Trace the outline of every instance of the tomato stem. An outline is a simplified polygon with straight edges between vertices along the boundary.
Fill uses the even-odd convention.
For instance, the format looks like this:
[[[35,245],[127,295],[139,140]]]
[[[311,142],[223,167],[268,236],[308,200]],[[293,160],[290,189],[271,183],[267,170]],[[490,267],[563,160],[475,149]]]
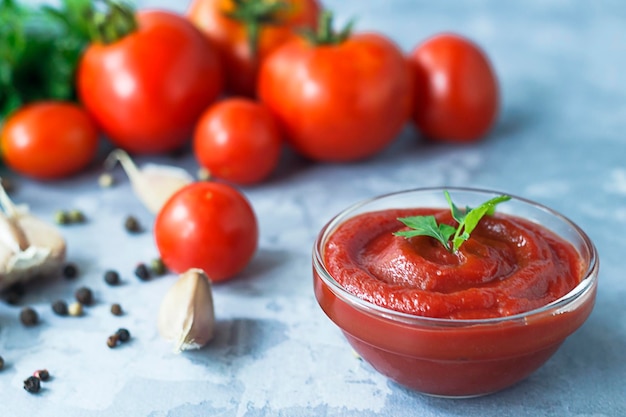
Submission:
[[[107,44],[113,43],[133,32],[137,30],[137,22],[135,16],[135,11],[131,6],[112,0],[102,0],[105,5],[103,11],[92,10],[90,18],[90,24],[89,28],[90,34],[91,41]]]
[[[311,43],[316,46],[327,45],[337,45],[342,43],[348,39],[351,35],[352,29],[354,25],[354,19],[350,20],[346,26],[339,32],[334,31],[333,26],[333,13],[328,10],[324,10],[320,14],[316,31],[305,29],[300,34]]]
[[[280,14],[290,7],[288,3],[282,0],[233,0],[234,10],[223,13],[228,17],[242,24],[245,28],[250,51],[253,57],[257,56],[259,48],[259,39],[262,28],[267,25],[277,25],[281,24]]]

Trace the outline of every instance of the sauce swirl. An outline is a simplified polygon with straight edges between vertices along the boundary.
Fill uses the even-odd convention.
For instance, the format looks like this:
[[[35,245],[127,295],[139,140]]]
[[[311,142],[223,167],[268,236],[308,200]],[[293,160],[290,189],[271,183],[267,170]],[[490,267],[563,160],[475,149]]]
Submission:
[[[354,217],[341,224],[328,239],[324,254],[326,266],[331,276],[350,293],[379,306],[402,312],[426,317],[456,319],[479,319],[509,316],[541,307],[564,296],[580,282],[582,273],[581,257],[573,246],[546,228],[521,218],[500,213],[483,217],[471,236],[456,253],[450,253],[435,239],[425,236],[406,238],[392,234],[406,227],[396,218],[420,215],[434,215],[438,223],[456,224],[447,209],[421,208],[417,209],[392,209],[366,213]]]

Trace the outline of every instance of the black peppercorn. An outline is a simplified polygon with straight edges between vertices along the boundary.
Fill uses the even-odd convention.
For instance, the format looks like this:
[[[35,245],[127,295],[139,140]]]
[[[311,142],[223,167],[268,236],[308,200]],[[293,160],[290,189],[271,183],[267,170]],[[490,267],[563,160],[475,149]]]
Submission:
[[[111,305],[111,309],[110,310],[113,315],[117,316],[121,316],[123,313],[123,311],[120,304],[116,303],[115,303]]]
[[[18,305],[22,297],[17,293],[13,291],[9,290],[8,289],[4,297],[4,298],[7,303],[11,305]]]
[[[25,307],[21,310],[20,315],[20,320],[24,326],[33,326],[37,324],[39,319],[38,315],[36,311],[30,307]]]
[[[40,391],[41,387],[40,383],[40,379],[34,376],[31,376],[24,380],[24,389],[30,393],[36,393]]]
[[[5,292],[5,301],[9,304],[14,305],[18,304],[21,299],[25,293],[25,289],[24,285],[18,282],[9,287]]]
[[[134,273],[140,279],[144,281],[149,280],[150,277],[150,273],[146,265],[142,263],[141,263],[136,266]]]
[[[91,289],[87,287],[81,287],[76,290],[75,295],[76,300],[82,304],[85,305],[89,306],[89,305],[93,304],[93,293]]]
[[[67,303],[63,300],[56,300],[52,305],[52,309],[55,314],[62,316],[66,316],[68,313],[68,307]]]
[[[133,216],[127,216],[126,220],[125,218],[124,226],[127,231],[131,233],[137,233],[141,231],[141,227],[138,220]]]
[[[72,279],[77,277],[78,273],[78,269],[76,265],[71,263],[64,265],[63,272],[63,276],[68,279]]]
[[[112,270],[107,270],[104,275],[104,278],[105,282],[109,285],[118,285],[120,282],[120,277],[118,273],[116,271]]]
[[[34,372],[33,376],[39,379],[44,382],[49,380],[50,376],[49,372],[45,369],[41,369]]]
[[[120,342],[125,342],[129,340],[130,338],[130,334],[128,330],[124,328],[119,328],[115,334],[118,338]]]

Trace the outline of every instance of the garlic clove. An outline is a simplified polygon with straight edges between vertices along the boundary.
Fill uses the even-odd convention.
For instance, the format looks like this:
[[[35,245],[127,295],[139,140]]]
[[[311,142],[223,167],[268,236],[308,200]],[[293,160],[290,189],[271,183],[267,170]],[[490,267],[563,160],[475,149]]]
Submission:
[[[178,353],[184,350],[199,349],[208,343],[214,337],[215,321],[211,282],[202,269],[193,268],[181,274],[175,283],[168,291],[163,299],[159,310],[158,321],[158,331],[163,338],[173,343],[173,352]]]
[[[30,245],[22,229],[17,225],[15,220],[19,217],[22,212],[26,212],[27,208],[15,206],[3,187],[0,185],[0,205],[4,212],[0,212],[0,243],[3,244],[9,248],[14,252],[18,252],[26,249]]]
[[[195,180],[185,169],[172,166],[159,164],[146,164],[140,168],[136,165],[130,156],[124,151],[120,149],[116,149],[110,154],[105,162],[105,166],[111,167],[117,162],[119,162],[129,178],[133,190],[138,198],[147,208],[151,212],[156,214],[170,197],[181,188]]]
[[[4,213],[0,212],[0,244],[8,248],[15,253],[25,250],[29,247],[29,243],[24,232],[16,223],[14,219],[5,215]]]
[[[0,188],[0,205],[4,212],[0,212],[0,290],[18,282],[24,282],[35,278],[49,276],[60,272],[66,256],[66,243],[59,230],[54,226],[30,214],[24,206],[15,206],[1,186]]]

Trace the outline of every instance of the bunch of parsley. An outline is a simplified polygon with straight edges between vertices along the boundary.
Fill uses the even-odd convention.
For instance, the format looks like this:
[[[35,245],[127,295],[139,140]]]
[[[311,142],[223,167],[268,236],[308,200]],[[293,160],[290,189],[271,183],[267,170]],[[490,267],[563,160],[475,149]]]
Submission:
[[[32,101],[45,99],[76,100],[75,73],[81,54],[89,42],[90,23],[93,12],[93,0],[62,0],[59,8],[43,5],[36,7],[21,5],[15,0],[0,0],[0,121],[17,108]]]

